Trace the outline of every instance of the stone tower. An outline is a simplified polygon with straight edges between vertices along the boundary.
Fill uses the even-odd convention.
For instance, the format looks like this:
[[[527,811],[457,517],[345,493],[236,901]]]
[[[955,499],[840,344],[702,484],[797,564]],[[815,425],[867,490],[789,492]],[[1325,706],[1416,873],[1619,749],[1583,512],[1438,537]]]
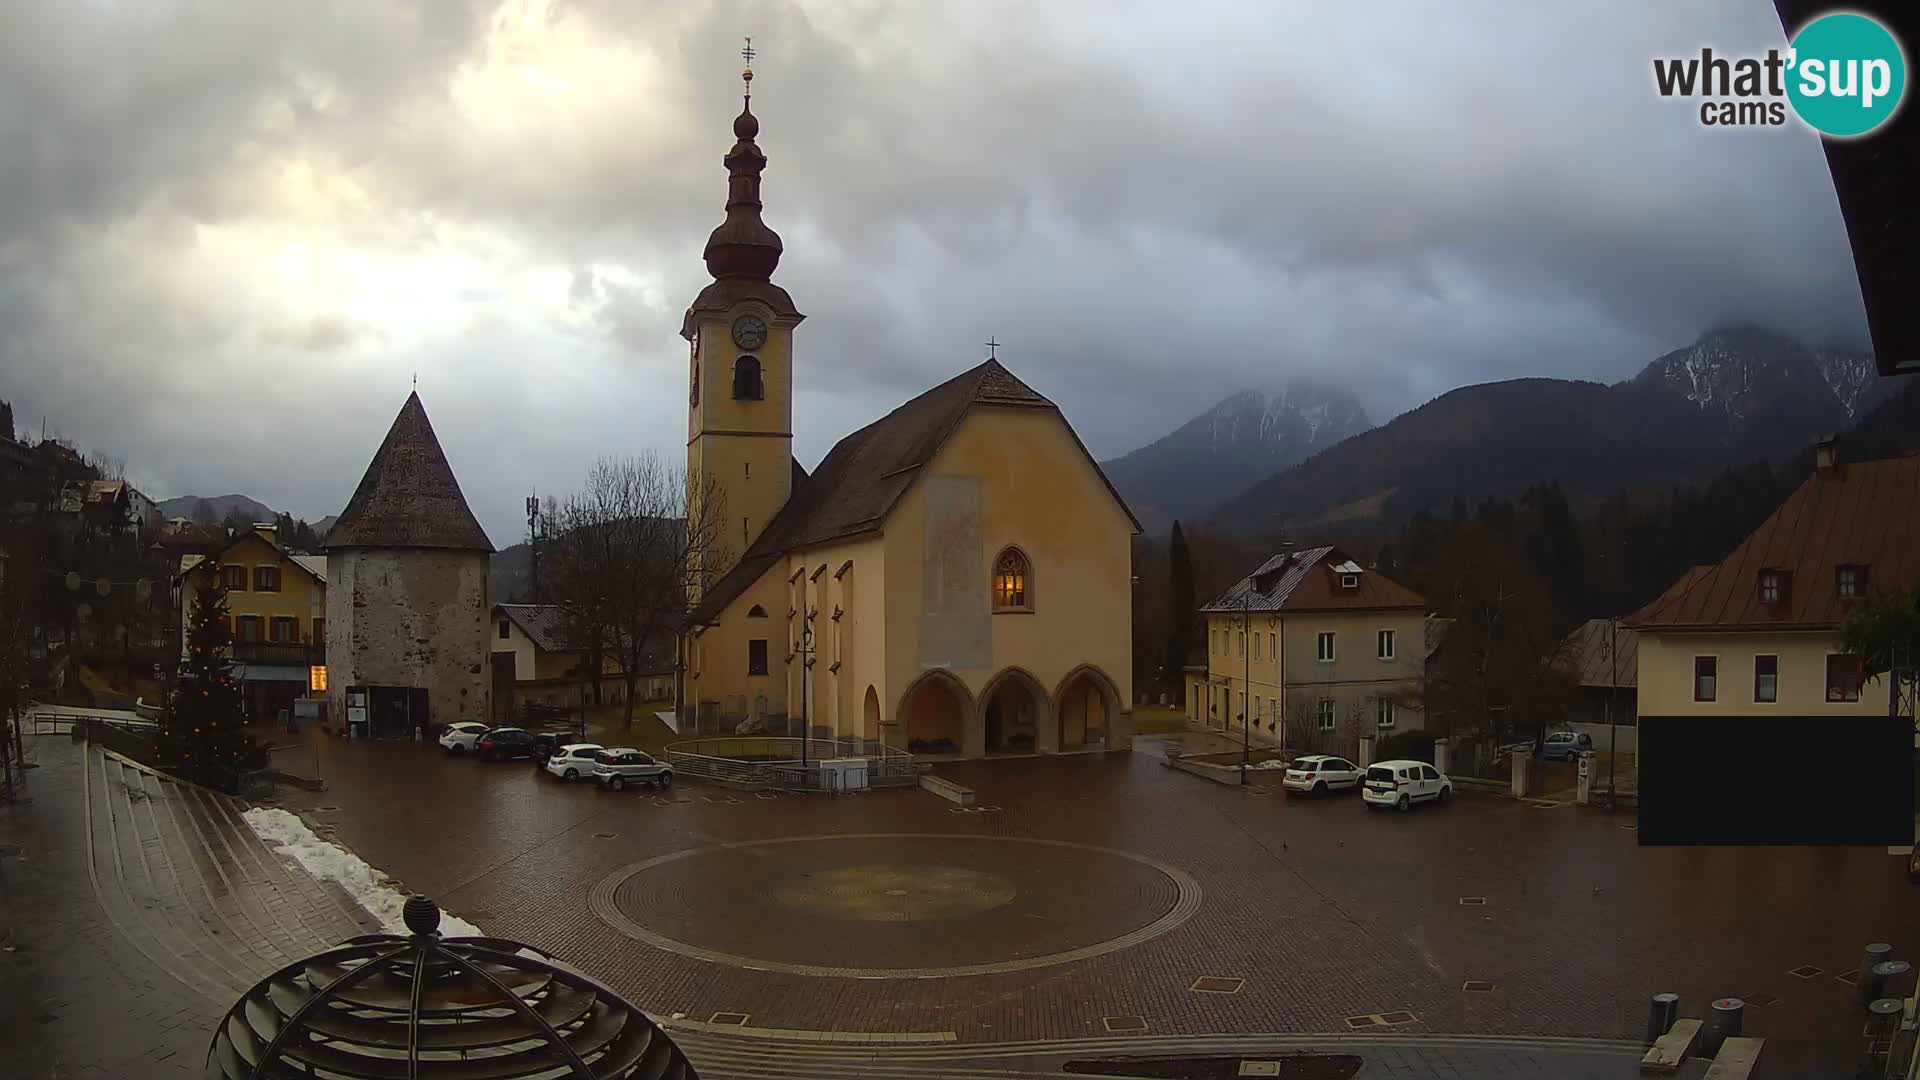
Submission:
[[[694,568],[704,576],[716,576],[736,561],[785,504],[792,491],[793,330],[803,318],[784,289],[770,281],[782,253],[782,239],[761,219],[760,181],[768,160],[754,142],[760,128],[747,94],[742,113],[732,122],[736,141],[722,161],[730,175],[725,220],[711,232],[703,257],[713,281],[701,291],[684,315],[682,334],[690,343],[688,476],[716,483],[724,499],[714,565]]]
[[[366,734],[408,738],[415,727],[489,720],[489,564],[493,546],[469,509],[416,392],[409,396],[348,504],[327,535],[327,644],[329,714],[337,721],[367,721]]]

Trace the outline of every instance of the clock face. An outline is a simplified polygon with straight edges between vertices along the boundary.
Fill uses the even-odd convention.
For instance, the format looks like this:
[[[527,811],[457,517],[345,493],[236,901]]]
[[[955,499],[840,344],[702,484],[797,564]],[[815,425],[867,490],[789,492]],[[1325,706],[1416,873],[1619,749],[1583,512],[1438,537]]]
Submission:
[[[755,315],[742,315],[732,323],[731,332],[733,341],[739,348],[750,351],[759,349],[766,341],[768,332],[766,323]]]

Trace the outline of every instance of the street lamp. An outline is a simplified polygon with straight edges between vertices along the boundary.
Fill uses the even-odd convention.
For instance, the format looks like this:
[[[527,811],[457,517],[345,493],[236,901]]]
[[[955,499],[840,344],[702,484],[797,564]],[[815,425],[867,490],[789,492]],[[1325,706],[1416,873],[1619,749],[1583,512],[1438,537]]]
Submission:
[[[1240,647],[1243,659],[1243,682],[1240,706],[1240,718],[1242,723],[1243,749],[1240,776],[1242,786],[1249,784],[1250,750],[1250,724],[1248,714],[1251,682],[1250,678],[1251,634],[1250,625],[1251,597],[1255,594],[1251,587],[1239,597],[1242,620]]]
[[[804,778],[808,765],[808,743],[810,739],[810,719],[808,713],[808,687],[813,660],[814,646],[811,625],[815,613],[809,611],[803,618],[802,636],[797,650],[802,662],[801,713],[802,726],[800,762]]]

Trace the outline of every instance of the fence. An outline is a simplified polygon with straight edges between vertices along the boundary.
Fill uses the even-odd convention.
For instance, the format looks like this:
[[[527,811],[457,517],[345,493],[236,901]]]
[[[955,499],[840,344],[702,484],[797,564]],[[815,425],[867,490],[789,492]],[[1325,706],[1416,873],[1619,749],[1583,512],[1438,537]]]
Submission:
[[[802,767],[802,739],[770,736],[736,736],[680,741],[665,747],[664,755],[679,775],[742,787],[805,791],[829,790],[833,782],[816,766]],[[927,767],[906,753],[869,738],[815,738],[805,742],[805,757],[814,762],[831,758],[863,758],[866,762],[868,787],[914,786]]]

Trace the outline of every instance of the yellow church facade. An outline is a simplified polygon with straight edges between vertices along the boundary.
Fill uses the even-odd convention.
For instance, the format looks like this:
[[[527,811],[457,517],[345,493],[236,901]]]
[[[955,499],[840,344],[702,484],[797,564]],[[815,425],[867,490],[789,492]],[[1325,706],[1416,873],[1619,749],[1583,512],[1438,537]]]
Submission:
[[[795,332],[804,318],[771,276],[781,254],[780,238],[760,220],[758,122],[748,108],[735,120],[726,221],[710,237],[705,258],[714,279],[688,309],[682,333],[690,341],[688,470],[695,485],[711,480],[721,493],[712,530],[718,546],[700,570],[694,610],[682,642],[682,730],[801,732],[925,755],[962,757],[1130,748],[1132,539],[1140,527],[1057,407],[993,358],[961,373],[841,440],[809,475],[792,457]]]

